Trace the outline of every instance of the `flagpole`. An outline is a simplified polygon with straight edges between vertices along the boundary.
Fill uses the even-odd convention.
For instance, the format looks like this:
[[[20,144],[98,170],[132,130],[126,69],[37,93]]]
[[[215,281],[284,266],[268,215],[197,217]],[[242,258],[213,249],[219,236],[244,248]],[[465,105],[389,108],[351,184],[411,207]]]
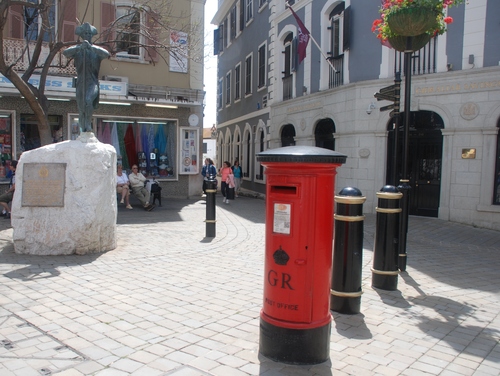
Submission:
[[[303,23],[296,14],[293,10],[293,8],[286,1],[286,7],[291,9],[292,15],[296,16],[295,17],[298,24],[299,22],[299,29],[300,29],[304,28],[307,33],[308,36],[313,42],[317,47],[319,51],[331,67],[336,74],[337,70],[336,69],[333,65],[331,61],[322,50],[320,46],[311,34],[303,24]],[[304,33],[303,31],[300,32]]]
[[[322,55],[334,71],[336,73],[337,71],[335,67],[333,65],[331,61],[322,50],[321,48],[314,38],[310,33],[309,36],[314,43],[317,47]]]

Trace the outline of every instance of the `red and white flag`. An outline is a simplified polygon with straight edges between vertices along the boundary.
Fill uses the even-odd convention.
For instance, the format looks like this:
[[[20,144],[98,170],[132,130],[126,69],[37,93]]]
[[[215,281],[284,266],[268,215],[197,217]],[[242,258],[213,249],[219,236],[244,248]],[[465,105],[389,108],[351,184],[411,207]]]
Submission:
[[[288,6],[293,15],[297,22],[299,31],[297,32],[299,33],[298,38],[298,58],[299,56],[298,62],[299,64],[303,61],[306,56],[306,50],[310,37],[310,33],[303,23],[299,17],[290,6]]]

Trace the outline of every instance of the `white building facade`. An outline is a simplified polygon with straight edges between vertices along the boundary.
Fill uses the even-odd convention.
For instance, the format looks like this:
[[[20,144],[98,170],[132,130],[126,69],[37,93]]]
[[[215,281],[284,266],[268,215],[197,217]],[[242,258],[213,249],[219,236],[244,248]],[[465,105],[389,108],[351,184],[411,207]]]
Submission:
[[[336,191],[348,186],[358,187],[367,198],[364,207],[364,212],[373,213],[377,204],[376,193],[386,184],[398,185],[402,175],[402,121],[398,132],[394,131],[394,120],[388,112],[379,110],[392,102],[375,100],[374,94],[382,88],[392,85],[398,72],[402,76],[401,99],[403,113],[405,83],[403,54],[381,45],[370,29],[374,19],[378,18],[378,1],[368,4],[350,1],[326,0],[297,1],[292,6],[320,47],[310,40],[305,60],[299,65],[295,58],[297,23],[283,2],[275,1],[222,1],[212,23],[219,24],[219,72],[218,143],[219,153],[240,159],[245,175],[243,187],[264,193],[266,177],[255,156],[262,150],[290,145],[307,145],[325,147],[347,155],[347,163],[337,169]],[[450,8],[447,14],[455,19],[445,34],[432,39],[426,46],[412,55],[411,96],[407,173],[411,188],[409,206],[410,215],[423,215],[493,229],[500,229],[500,52],[498,48],[500,3],[493,0],[480,0]],[[250,77],[254,86],[236,101],[234,92],[240,86],[234,76],[240,74],[235,68],[240,64],[244,66],[248,56],[254,56],[253,68],[243,72],[242,77]],[[265,64],[261,64],[261,46],[265,46]],[[239,11],[252,9],[252,19]],[[395,132],[399,141],[398,151],[394,150]],[[265,76],[264,85],[260,81],[261,73]],[[271,25],[263,30],[263,22]]]

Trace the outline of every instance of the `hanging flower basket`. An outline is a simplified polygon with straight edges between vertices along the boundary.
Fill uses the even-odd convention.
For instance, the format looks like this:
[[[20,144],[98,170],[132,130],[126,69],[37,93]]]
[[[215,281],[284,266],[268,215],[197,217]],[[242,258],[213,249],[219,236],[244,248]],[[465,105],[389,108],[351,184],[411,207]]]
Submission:
[[[388,38],[390,45],[396,50],[401,52],[410,51],[414,52],[419,50],[425,46],[430,40],[430,34],[424,33],[419,35],[410,37],[404,36],[393,36]],[[410,38],[410,44],[407,49],[407,39]]]
[[[439,14],[433,8],[429,7],[416,6],[414,7],[408,7],[395,9],[386,16],[387,23],[394,34],[402,36],[418,36],[424,33],[433,31],[439,28],[439,24],[437,19]]]

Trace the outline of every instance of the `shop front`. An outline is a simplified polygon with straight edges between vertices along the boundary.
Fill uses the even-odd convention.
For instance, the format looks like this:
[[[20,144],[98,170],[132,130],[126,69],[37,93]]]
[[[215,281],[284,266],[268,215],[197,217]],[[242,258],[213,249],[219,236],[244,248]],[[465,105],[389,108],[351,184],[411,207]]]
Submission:
[[[132,96],[126,83],[101,81],[101,98],[100,103],[93,116],[93,131],[99,141],[110,144],[116,148],[118,162],[128,172],[133,164],[137,164],[144,175],[159,182],[164,196],[183,198],[193,196],[199,193],[200,189],[197,178],[201,170],[200,161],[202,141],[199,130],[202,124],[193,124],[188,121],[195,114],[201,115],[202,106],[199,100],[176,99],[171,101],[150,97]],[[6,189],[10,180],[8,174],[11,161],[19,158],[23,152],[35,149],[41,146],[37,120],[25,100],[3,80],[0,84],[0,150],[1,154],[0,185]],[[46,90],[49,101],[49,122],[53,142],[74,140],[79,136],[78,111],[73,91],[59,90]],[[63,83],[58,88],[68,86]]]

